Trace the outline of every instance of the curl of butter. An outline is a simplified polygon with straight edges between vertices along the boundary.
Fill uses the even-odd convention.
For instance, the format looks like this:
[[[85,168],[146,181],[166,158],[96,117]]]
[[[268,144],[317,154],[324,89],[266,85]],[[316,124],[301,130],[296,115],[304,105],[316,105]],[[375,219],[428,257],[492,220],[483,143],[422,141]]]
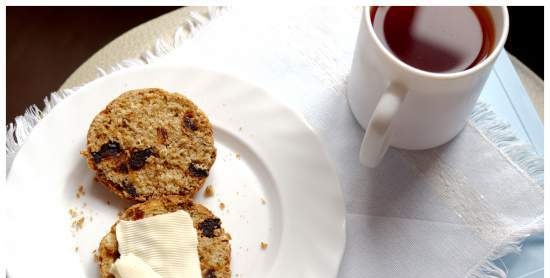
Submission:
[[[202,278],[201,274],[200,261],[198,253],[198,240],[197,231],[193,225],[193,221],[189,213],[183,210],[176,210],[178,211],[147,217],[134,221],[120,220],[116,227],[116,236],[118,244],[118,250],[121,255],[128,255],[130,253],[139,258],[163,278]]]
[[[148,264],[138,257],[131,253],[127,254],[128,255],[123,255],[113,263],[110,272],[117,278],[162,278],[159,274],[154,271]]]

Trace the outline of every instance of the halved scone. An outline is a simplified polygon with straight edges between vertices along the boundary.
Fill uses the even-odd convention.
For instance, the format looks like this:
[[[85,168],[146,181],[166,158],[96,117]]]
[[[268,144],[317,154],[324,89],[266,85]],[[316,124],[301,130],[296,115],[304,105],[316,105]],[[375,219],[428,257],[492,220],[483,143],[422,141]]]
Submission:
[[[199,257],[202,276],[208,278],[227,278],[231,277],[231,271],[230,267],[231,257],[230,236],[221,226],[221,221],[205,207],[181,196],[166,196],[159,199],[155,199],[134,205],[127,209],[121,216],[119,220],[128,220],[133,221],[145,218],[177,211],[182,210],[188,212],[193,221],[193,225],[197,232],[198,244],[197,248]],[[101,278],[111,278],[115,277],[111,273],[111,268],[116,260],[120,257],[116,233],[116,228],[118,220],[104,237],[101,242],[97,253],[100,267]]]

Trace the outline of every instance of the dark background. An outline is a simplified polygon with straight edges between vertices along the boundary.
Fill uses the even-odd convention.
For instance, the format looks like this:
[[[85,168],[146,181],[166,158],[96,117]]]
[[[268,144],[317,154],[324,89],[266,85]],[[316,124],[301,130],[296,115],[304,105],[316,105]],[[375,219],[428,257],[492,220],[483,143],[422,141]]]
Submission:
[[[22,114],[29,105],[36,104],[42,109],[44,97],[57,90],[74,71],[98,50],[127,31],[138,25],[178,8],[179,7],[6,7],[6,30],[7,72],[6,83],[7,87],[6,104],[6,123],[12,122],[15,116]]]
[[[536,73],[542,79],[544,79],[544,11],[543,7],[520,7],[508,7],[510,18],[510,29],[505,48]]]
[[[7,29],[7,88],[6,122],[12,122],[15,116],[22,114],[27,106],[34,104],[42,106],[42,99],[52,91],[56,91],[69,76],[73,72],[92,55],[108,43],[133,27],[173,10],[179,7],[7,7],[6,15]],[[509,7],[510,19],[510,31],[505,48],[543,78],[544,52],[544,7]]]

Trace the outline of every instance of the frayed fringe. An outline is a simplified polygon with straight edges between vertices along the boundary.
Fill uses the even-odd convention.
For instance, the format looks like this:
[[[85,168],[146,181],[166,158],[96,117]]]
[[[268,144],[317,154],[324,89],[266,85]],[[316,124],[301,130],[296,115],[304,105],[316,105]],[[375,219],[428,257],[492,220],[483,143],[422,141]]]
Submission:
[[[471,119],[474,127],[481,131],[480,133],[484,136],[491,142],[497,146],[499,150],[505,154],[508,158],[531,178],[538,185],[543,187],[544,183],[544,159],[536,153],[532,145],[524,143],[520,139],[516,137],[511,129],[509,124],[499,120],[488,104],[479,102],[476,105],[471,115]]]
[[[167,54],[184,43],[187,39],[192,37],[204,27],[209,22],[214,19],[229,8],[224,7],[209,7],[206,13],[191,12],[190,15],[191,19],[188,19],[184,25],[177,28],[173,36],[173,43],[168,43],[161,39],[157,40],[153,49],[147,51],[138,58],[124,60],[112,66],[108,69],[97,68],[99,72],[99,76],[103,76],[122,69],[137,66],[146,65]]]
[[[506,272],[500,268],[495,264],[491,262],[487,262],[487,263],[481,266],[473,273],[466,277],[475,278],[506,278],[507,276]]]
[[[32,130],[44,116],[48,114],[57,104],[67,97],[71,95],[79,89],[79,86],[71,89],[66,89],[54,92],[48,97],[44,97],[44,108],[41,110],[35,105],[28,107],[23,115],[17,116],[15,119],[15,123],[10,123],[7,128],[6,141],[6,162],[7,172],[11,168],[11,164],[17,152],[23,144],[26,139],[30,134]]]
[[[147,51],[140,57],[136,59],[126,59],[112,66],[108,69],[98,68],[98,78],[122,69],[149,64],[159,57],[165,55],[174,49],[183,44],[185,40],[193,36],[207,23],[212,19],[221,14],[227,8],[221,7],[209,7],[205,13],[191,12],[190,17],[182,26],[178,27],[174,34],[174,42],[170,44],[161,39],[157,40],[152,50]],[[40,109],[35,105],[28,107],[24,114],[15,118],[15,123],[11,123],[7,126],[6,143],[6,164],[7,172],[9,172],[11,165],[16,154],[39,121],[46,115],[59,103],[64,99],[77,91],[81,87],[76,87],[69,89],[64,89],[53,93],[44,99],[44,108]]]
[[[509,254],[519,253],[521,250],[521,242],[526,238],[534,234],[542,232],[544,229],[544,216],[541,215],[531,223],[514,232],[509,235],[509,238],[500,243],[498,247],[492,250],[490,254],[487,257],[486,261],[474,267],[466,277],[471,278],[507,278],[507,273],[493,262]]]
[[[529,144],[523,143],[520,139],[516,137],[511,129],[509,124],[499,120],[488,104],[480,102],[476,104],[470,118],[473,126],[479,130],[481,134],[491,142],[496,145],[501,152],[522,171],[537,185],[543,190],[544,180],[544,159],[536,153],[533,147]],[[507,278],[507,273],[496,265],[495,261],[509,254],[521,252],[521,242],[526,238],[536,233],[542,232],[544,228],[544,217],[541,215],[532,223],[525,226],[511,234],[502,242],[487,256],[486,261],[474,267],[467,277],[472,278]]]

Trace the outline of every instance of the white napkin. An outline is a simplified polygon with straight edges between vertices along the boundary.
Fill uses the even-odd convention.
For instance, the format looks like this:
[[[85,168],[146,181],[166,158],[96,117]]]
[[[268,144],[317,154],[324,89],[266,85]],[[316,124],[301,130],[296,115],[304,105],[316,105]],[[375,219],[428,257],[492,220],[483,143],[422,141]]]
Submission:
[[[431,150],[418,152],[391,150],[378,169],[366,169],[358,163],[358,151],[364,131],[354,119],[347,105],[345,96],[346,78],[350,68],[361,10],[360,8],[323,7],[313,8],[271,7],[262,9],[232,8],[215,17],[191,38],[178,41],[175,50],[157,59],[152,55],[148,57],[158,63],[193,65],[227,73],[264,87],[276,98],[303,114],[321,138],[337,169],[346,201],[347,219],[347,245],[339,277],[505,277],[504,273],[489,262],[514,249],[519,240],[533,232],[542,230],[543,192],[539,185],[522,170],[511,162],[488,138],[496,139],[511,154],[509,139],[499,138],[498,130],[491,129],[492,120],[477,106],[478,114],[457,138],[445,146]],[[524,168],[533,171],[533,160],[524,157]],[[474,121],[487,132],[484,136],[474,125]],[[524,156],[530,153],[521,148]]]

